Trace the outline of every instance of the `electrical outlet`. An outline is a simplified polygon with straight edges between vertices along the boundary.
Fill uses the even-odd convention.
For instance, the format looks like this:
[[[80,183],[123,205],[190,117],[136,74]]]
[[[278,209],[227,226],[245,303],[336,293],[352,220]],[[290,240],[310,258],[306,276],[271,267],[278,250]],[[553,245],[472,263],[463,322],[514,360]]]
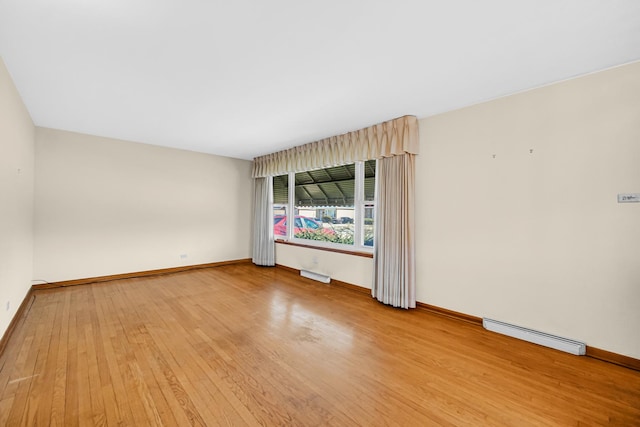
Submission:
[[[6,304],[6,311],[9,311],[10,309],[10,301],[7,301]]]
[[[180,255],[180,259],[182,260],[187,259],[188,255],[185,253],[181,254]]]
[[[314,265],[318,264],[318,260],[317,256],[313,256],[312,261],[312,262]]]

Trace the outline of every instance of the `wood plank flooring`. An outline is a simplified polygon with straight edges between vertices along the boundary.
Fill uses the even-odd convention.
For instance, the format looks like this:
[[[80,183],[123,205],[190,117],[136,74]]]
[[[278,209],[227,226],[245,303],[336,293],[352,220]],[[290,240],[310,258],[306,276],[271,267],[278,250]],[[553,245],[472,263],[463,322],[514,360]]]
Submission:
[[[560,426],[593,425],[640,426],[640,372],[585,357],[577,357],[485,331],[480,327],[418,310],[400,310],[383,306],[364,294],[304,279],[287,270],[240,264],[169,275],[37,291],[23,321],[19,323],[0,360],[0,425],[53,426],[97,425],[122,426],[242,426],[246,425],[345,426],[444,426],[455,425]]]

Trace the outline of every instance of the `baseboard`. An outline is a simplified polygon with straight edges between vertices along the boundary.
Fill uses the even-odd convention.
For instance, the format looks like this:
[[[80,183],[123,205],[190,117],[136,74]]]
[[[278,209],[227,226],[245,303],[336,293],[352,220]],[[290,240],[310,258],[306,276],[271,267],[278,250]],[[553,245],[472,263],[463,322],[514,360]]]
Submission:
[[[586,349],[586,356],[607,362],[622,366],[633,370],[640,371],[640,359],[637,359],[627,356],[611,352],[593,347],[587,346]]]
[[[0,340],[0,357],[4,351],[11,336],[19,322],[25,315],[32,303],[35,297],[33,289],[29,289],[27,293],[11,321],[8,327]]]
[[[419,302],[416,302],[416,308],[430,312],[436,314],[448,317],[457,320],[462,321],[473,324],[478,326],[482,326],[482,318],[451,310],[432,305]]]
[[[331,282],[332,285],[338,286],[343,288],[370,296],[371,296],[371,289],[357,285],[352,284],[334,279],[332,279]]]
[[[277,268],[289,271],[298,275],[300,274],[300,271],[301,270],[290,267],[279,264],[276,263],[275,266]]]
[[[242,259],[202,264],[176,267],[128,273],[71,280],[32,285],[32,290],[39,290],[63,287],[80,285],[117,280],[170,274],[175,273],[199,269],[210,268],[236,264],[251,263],[251,258]]]

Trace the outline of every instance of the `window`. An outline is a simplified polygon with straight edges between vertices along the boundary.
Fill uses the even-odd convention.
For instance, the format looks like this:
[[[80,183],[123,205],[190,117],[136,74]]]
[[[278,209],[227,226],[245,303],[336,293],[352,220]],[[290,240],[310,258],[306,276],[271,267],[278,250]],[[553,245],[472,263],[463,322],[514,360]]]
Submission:
[[[347,245],[353,250],[372,248],[374,243],[375,191],[375,182],[376,160],[371,160],[346,165],[289,174],[273,177],[273,196],[274,234],[276,238],[299,240],[322,246],[343,248]],[[293,213],[293,227],[288,226],[289,220],[288,213]],[[289,183],[293,183],[291,192]]]
[[[364,181],[363,190],[364,192],[363,203],[362,226],[363,238],[362,242],[365,247],[373,247],[374,241],[374,236],[375,202],[376,183],[375,181],[376,167],[376,160],[370,160],[363,163],[364,173]]]
[[[274,228],[274,234],[275,238],[286,238],[287,234],[287,210],[289,201],[288,190],[288,175],[273,176],[273,206]]]

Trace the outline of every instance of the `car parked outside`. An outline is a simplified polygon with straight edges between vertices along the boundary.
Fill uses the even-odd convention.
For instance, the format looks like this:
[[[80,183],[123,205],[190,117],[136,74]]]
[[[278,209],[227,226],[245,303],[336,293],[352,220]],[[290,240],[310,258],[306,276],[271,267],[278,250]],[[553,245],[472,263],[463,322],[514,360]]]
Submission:
[[[306,231],[323,230],[327,233],[332,233],[332,230],[324,230],[321,222],[317,221],[312,218],[301,216],[295,216],[294,227],[294,235]],[[286,235],[287,225],[287,217],[283,215],[274,215],[274,234],[284,236]]]

